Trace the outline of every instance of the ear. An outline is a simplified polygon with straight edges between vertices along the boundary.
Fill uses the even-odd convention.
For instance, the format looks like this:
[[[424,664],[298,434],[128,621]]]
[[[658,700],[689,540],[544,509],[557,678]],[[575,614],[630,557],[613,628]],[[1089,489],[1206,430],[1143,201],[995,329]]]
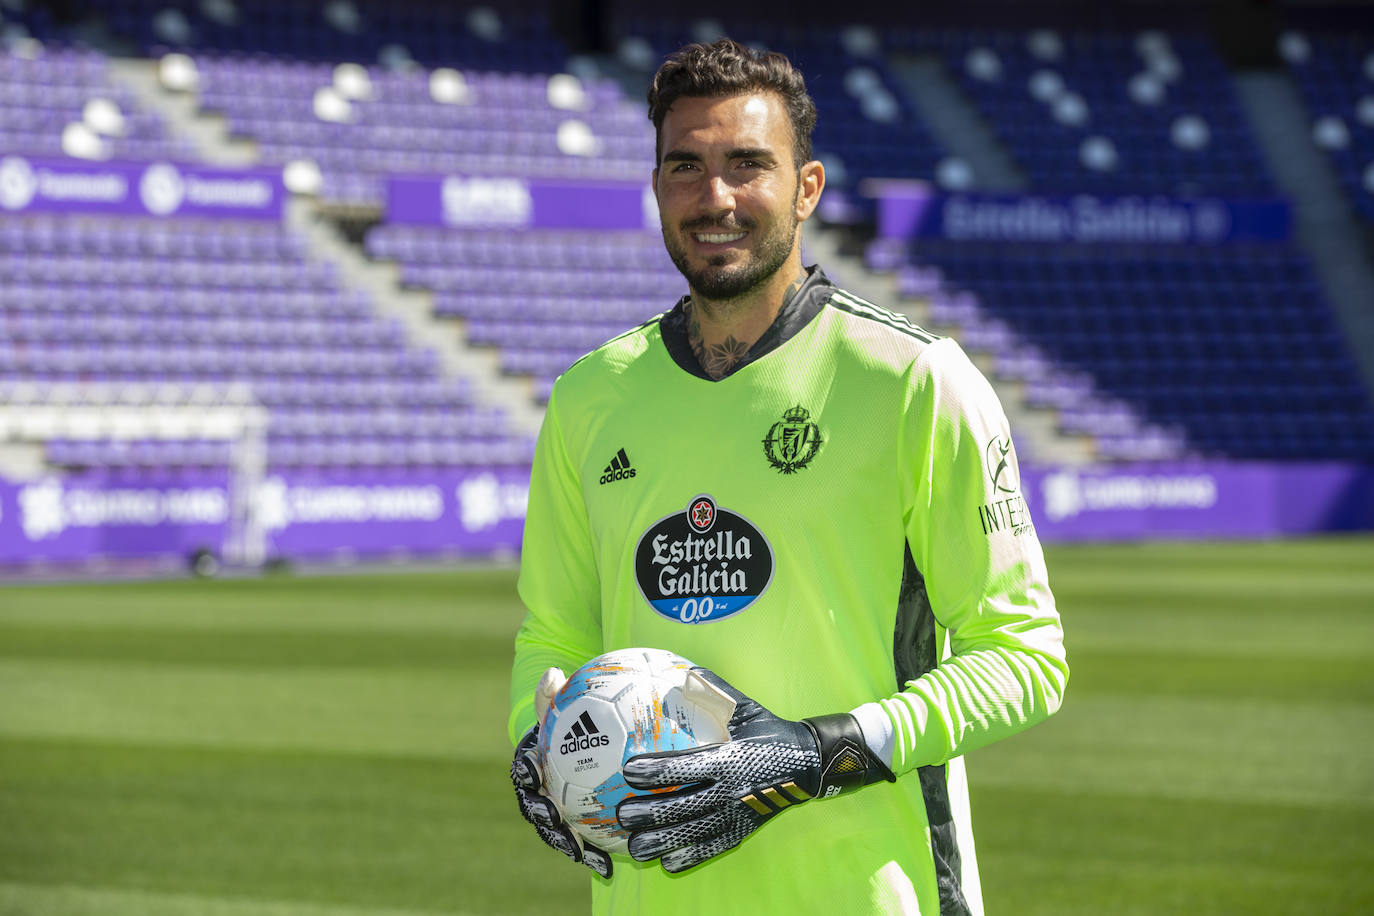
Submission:
[[[810,217],[818,205],[825,183],[825,173],[823,164],[819,161],[813,160],[803,165],[800,170],[795,214],[799,221],[804,221]]]
[[[651,176],[651,188],[656,198],[657,196],[657,180],[659,176],[659,170],[656,166],[652,171]]]

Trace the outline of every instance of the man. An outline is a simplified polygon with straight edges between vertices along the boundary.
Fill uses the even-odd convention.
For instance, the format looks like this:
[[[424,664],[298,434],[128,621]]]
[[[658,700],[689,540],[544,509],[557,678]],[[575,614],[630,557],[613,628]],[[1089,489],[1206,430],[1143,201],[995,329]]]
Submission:
[[[1058,708],[1068,679],[1061,630],[1038,542],[1019,496],[1016,459],[1003,413],[991,388],[957,346],[833,286],[819,268],[801,265],[800,226],[816,209],[826,175],[809,150],[816,109],[787,59],[725,41],[683,48],[660,68],[648,96],[658,144],[653,183],[667,248],[690,291],[672,310],[609,342],[571,367],[553,388],[535,457],[518,592],[529,609],[516,641],[509,734],[519,744],[512,770],[522,811],[549,844],[591,867],[594,912],[979,913],[982,909],[961,755],[1044,719]],[[604,650],[636,646],[667,648],[691,660],[737,703],[728,743],[672,754],[640,756],[625,764],[626,779],[645,794],[618,809],[633,860],[581,846],[537,789],[535,689],[548,668],[570,671]],[[986,524],[994,502],[1007,524]]]

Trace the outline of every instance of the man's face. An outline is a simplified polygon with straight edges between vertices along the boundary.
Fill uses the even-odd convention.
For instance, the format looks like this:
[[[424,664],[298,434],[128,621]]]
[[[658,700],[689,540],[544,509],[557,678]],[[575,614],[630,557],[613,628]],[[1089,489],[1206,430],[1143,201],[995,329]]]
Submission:
[[[797,244],[799,180],[792,152],[792,130],[782,100],[768,92],[724,97],[678,99],[664,118],[661,129],[662,159],[654,174],[654,188],[660,211],[665,245],[673,261],[695,292],[711,300],[727,300],[746,294],[767,281],[785,264]]]

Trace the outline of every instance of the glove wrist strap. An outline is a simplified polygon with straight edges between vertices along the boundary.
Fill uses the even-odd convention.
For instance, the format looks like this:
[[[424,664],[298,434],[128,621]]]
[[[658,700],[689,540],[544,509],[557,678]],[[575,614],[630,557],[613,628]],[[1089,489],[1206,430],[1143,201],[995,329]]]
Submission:
[[[821,779],[817,798],[826,798],[880,781],[895,782],[896,778],[888,766],[874,756],[866,742],[857,720],[850,712],[802,719],[817,739],[821,760]]]

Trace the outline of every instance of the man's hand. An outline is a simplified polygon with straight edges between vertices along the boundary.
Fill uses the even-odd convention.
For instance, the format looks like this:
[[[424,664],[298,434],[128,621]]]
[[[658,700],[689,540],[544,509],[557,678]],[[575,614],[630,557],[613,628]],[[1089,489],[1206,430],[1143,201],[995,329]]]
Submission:
[[[575,862],[581,862],[605,879],[612,876],[612,863],[610,855],[592,845],[582,842],[564,822],[553,802],[542,790],[543,780],[535,752],[540,726],[546,718],[551,698],[567,679],[559,668],[550,668],[545,673],[536,689],[536,706],[539,722],[528,731],[517,745],[510,771],[522,816],[534,826],[541,839],[549,846],[565,854]]]
[[[728,723],[729,741],[688,750],[642,754],[629,759],[622,768],[627,783],[634,789],[658,790],[660,794],[628,797],[619,804],[617,813],[621,826],[629,831],[628,852],[638,862],[661,858],[666,872],[677,873],[735,847],[746,837],[780,812],[815,798],[826,798],[882,780],[896,781],[888,766],[872,756],[856,720],[848,713],[793,721],[781,719],[705,668],[695,668],[702,677],[735,700],[735,711]]]

